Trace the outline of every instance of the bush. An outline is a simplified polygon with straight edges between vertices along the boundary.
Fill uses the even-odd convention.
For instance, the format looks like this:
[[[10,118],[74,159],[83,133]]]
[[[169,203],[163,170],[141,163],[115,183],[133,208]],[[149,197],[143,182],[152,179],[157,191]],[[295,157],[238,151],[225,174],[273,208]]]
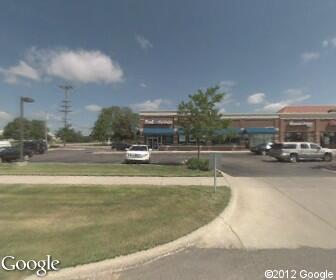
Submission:
[[[196,170],[207,171],[209,170],[209,160],[205,159],[190,158],[186,163],[187,167],[190,169]]]
[[[188,160],[186,164],[189,169],[193,169],[195,170],[199,168],[199,162],[197,158],[192,158]]]
[[[199,162],[199,169],[202,171],[208,171],[209,169],[209,160],[207,159],[200,159]]]

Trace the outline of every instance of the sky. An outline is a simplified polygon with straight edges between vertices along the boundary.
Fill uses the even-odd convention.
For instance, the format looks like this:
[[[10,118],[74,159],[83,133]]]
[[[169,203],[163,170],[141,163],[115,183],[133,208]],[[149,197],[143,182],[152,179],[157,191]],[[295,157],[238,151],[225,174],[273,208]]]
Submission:
[[[224,0],[169,0],[126,0],[114,1],[60,0],[56,1],[34,0],[27,1],[1,0],[0,8],[0,129],[9,121],[19,115],[19,96],[28,96],[35,99],[35,103],[25,105],[25,116],[31,119],[47,119],[50,130],[55,130],[62,125],[59,109],[63,95],[60,85],[72,85],[71,98],[73,108],[70,116],[73,127],[88,135],[102,107],[115,106],[130,106],[134,111],[149,110],[175,110],[180,102],[199,89],[217,85],[226,94],[219,108],[224,113],[250,113],[275,112],[285,105],[336,104],[336,1],[293,0]]]

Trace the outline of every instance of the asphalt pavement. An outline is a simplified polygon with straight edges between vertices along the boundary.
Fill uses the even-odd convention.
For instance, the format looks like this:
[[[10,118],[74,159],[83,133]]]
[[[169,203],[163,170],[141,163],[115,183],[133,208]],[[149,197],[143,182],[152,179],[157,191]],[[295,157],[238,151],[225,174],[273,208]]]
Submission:
[[[335,279],[336,267],[336,250],[330,250],[306,248],[295,249],[261,250],[250,251],[244,250],[210,249],[205,249],[191,248],[178,254],[172,255],[155,262],[132,269],[123,273],[115,274],[113,279],[126,280],[167,280],[228,280],[257,280],[267,279],[265,276],[266,271],[271,270],[274,277],[268,279],[310,279],[304,277],[306,272],[322,272],[327,270],[334,273],[334,277],[330,279]],[[285,277],[279,277],[278,272],[283,273]],[[320,277],[315,279],[329,279]],[[286,270],[288,274],[286,278]]]
[[[221,157],[221,169],[232,176],[243,177],[294,177],[292,176],[324,177],[327,171],[322,168],[332,163],[320,161],[313,161],[293,163],[279,162],[268,156],[258,156],[248,152],[244,153],[240,152],[234,153],[222,153],[218,155]],[[121,152],[112,153],[108,150],[82,149],[84,150],[54,150],[42,155],[36,155],[30,160],[33,162],[47,162],[70,163],[123,163],[125,158],[125,153]],[[180,164],[191,157],[196,156],[196,152],[177,153],[165,152],[166,153],[152,153],[151,164]],[[209,158],[209,153],[201,154],[201,158]],[[332,164],[336,165],[336,159]]]

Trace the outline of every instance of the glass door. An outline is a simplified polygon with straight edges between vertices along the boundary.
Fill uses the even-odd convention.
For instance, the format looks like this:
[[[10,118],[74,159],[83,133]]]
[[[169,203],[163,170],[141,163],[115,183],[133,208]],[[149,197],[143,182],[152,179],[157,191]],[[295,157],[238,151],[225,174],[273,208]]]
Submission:
[[[147,144],[150,148],[154,149],[158,149],[159,147],[159,137],[148,137],[147,140]]]

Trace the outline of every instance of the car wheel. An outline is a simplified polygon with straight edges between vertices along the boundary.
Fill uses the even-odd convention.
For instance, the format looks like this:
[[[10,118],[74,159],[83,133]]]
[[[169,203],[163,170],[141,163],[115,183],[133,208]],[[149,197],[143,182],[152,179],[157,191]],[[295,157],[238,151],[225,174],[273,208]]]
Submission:
[[[24,155],[24,158],[23,156],[24,161],[29,161],[30,158],[29,155]]]
[[[332,162],[332,155],[328,153],[324,155],[324,161],[330,162],[331,160]]]
[[[298,158],[296,154],[291,154],[289,160],[291,163],[296,163],[298,160]]]

